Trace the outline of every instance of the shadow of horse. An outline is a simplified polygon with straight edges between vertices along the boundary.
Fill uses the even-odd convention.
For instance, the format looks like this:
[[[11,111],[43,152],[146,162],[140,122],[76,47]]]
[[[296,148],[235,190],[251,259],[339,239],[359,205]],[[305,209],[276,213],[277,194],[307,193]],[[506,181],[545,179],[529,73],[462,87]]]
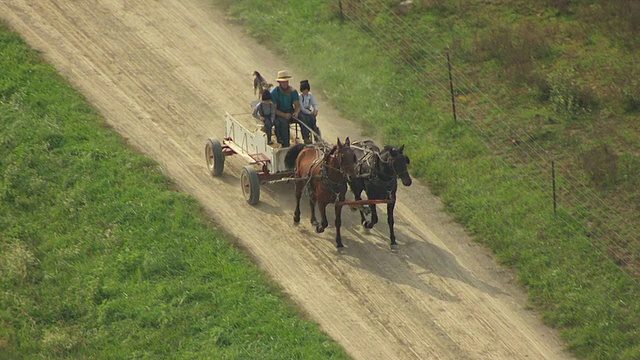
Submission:
[[[456,258],[448,250],[441,248],[425,239],[410,235],[410,229],[407,233],[402,229],[397,230],[407,241],[400,252],[376,251],[372,253],[371,246],[372,239],[382,248],[385,243],[385,234],[374,231],[370,233],[362,233],[357,231],[349,232],[350,236],[356,236],[349,244],[348,250],[341,255],[341,259],[353,266],[374,274],[395,284],[405,284],[443,301],[455,302],[460,300],[456,295],[432,285],[430,281],[425,278],[434,276],[451,279],[466,284],[491,296],[496,296],[504,293],[501,289],[478,278],[458,262]],[[386,271],[382,264],[389,264],[396,269],[406,267],[408,271]]]
[[[493,297],[504,294],[503,290],[478,277],[459,262],[452,252],[431,242],[428,236],[417,231],[410,222],[397,219],[396,230],[403,241],[401,248],[391,251],[380,251],[388,248],[388,229],[383,227],[379,229],[367,229],[360,225],[355,215],[343,217],[343,234],[349,243],[334,259],[338,262],[344,262],[347,266],[361,269],[393,284],[405,284],[430,296],[448,302],[456,302],[461,300],[457,295],[435,284],[432,278],[444,278],[465,284]],[[323,248],[321,244],[313,242],[312,247]],[[329,208],[328,215],[332,215]],[[313,235],[309,234],[311,239]]]

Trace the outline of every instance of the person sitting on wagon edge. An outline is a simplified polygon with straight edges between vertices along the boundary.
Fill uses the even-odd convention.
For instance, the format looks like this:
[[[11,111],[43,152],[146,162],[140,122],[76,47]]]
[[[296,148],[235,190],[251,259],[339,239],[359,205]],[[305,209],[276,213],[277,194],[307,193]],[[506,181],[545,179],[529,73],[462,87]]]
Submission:
[[[262,93],[261,96],[262,101],[256,105],[254,109],[252,114],[255,118],[264,123],[264,130],[267,135],[267,141],[268,145],[272,145],[272,129],[275,119],[275,105],[272,101],[272,97],[269,91],[265,89]]]
[[[292,76],[287,70],[282,70],[278,72],[276,81],[278,82],[278,86],[271,92],[272,100],[276,107],[275,130],[278,141],[283,147],[290,147],[290,130],[289,125],[293,118],[297,118],[300,111],[299,95],[296,89],[288,84]]]
[[[301,126],[302,137],[306,145],[312,143],[310,129],[318,134],[317,124],[318,104],[310,90],[310,85],[307,79],[300,82],[300,103],[301,105],[299,117],[300,121],[307,126]]]

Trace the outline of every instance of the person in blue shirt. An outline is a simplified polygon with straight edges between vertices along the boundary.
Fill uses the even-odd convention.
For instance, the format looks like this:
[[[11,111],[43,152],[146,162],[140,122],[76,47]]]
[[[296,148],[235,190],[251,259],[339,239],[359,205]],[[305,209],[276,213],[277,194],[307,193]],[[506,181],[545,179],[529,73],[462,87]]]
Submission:
[[[272,129],[274,125],[276,113],[276,106],[272,101],[272,97],[270,91],[265,89],[261,95],[261,102],[257,104],[252,113],[253,117],[260,121],[264,123],[264,130],[267,135],[267,141],[268,145],[273,145],[272,136]]]
[[[310,91],[310,85],[307,79],[300,82],[300,102],[301,106],[300,110],[299,119],[305,125],[301,125],[301,132],[305,144],[311,144],[311,134],[309,128],[318,134],[317,125],[318,103]]]
[[[275,132],[279,143],[284,147],[290,147],[290,129],[289,124],[297,118],[300,112],[300,108],[299,95],[296,89],[289,84],[292,75],[286,70],[282,70],[278,72],[277,80],[278,85],[271,93],[273,103],[276,105],[275,128]]]

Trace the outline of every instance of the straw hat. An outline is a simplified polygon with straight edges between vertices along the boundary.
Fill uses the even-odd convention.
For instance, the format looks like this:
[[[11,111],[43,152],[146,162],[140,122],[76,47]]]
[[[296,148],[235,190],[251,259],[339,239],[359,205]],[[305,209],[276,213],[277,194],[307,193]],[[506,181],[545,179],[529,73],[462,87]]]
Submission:
[[[278,71],[276,81],[289,81],[292,77],[291,73],[289,71],[285,70],[280,70],[282,71]]]

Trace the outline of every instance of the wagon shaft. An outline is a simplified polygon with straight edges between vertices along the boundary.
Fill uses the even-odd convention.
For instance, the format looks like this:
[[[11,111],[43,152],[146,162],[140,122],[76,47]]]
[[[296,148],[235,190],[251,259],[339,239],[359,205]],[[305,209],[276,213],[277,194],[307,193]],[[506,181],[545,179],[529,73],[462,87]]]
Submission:
[[[265,182],[267,184],[273,184],[275,183],[286,182],[286,183],[294,181],[306,181],[310,179],[309,177],[289,177],[285,178],[282,178]]]
[[[372,199],[370,200],[358,200],[339,202],[337,203],[338,205],[358,207],[359,206],[375,204],[387,204],[395,202],[392,200],[378,200]]]

